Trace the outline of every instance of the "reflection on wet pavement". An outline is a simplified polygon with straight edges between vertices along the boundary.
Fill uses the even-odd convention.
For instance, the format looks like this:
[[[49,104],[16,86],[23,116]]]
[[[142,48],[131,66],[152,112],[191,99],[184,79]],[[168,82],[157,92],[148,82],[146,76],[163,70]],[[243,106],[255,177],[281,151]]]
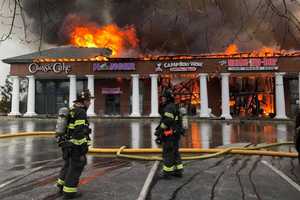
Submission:
[[[181,147],[192,148],[210,148],[237,143],[249,143],[253,144],[291,141],[293,138],[293,124],[286,122],[282,123],[266,122],[254,122],[232,123],[217,121],[194,121],[189,123],[189,128],[185,135],[181,141]],[[130,120],[102,120],[100,121],[92,121],[90,124],[92,131],[91,135],[93,147],[120,147],[125,145],[129,148],[156,148],[155,138],[154,133],[155,129],[158,125],[158,121],[152,121],[146,120],[142,121]],[[26,163],[30,163],[24,168],[31,168],[31,163],[57,158],[60,155],[54,138],[49,137],[43,138],[24,137],[20,138],[7,139],[0,141],[0,148],[1,152],[6,152],[1,157],[7,162],[1,162],[0,167],[5,168],[15,165],[20,165]],[[11,133],[27,131],[53,131],[55,124],[55,120],[30,120],[10,121],[1,123],[0,130],[3,133]],[[286,147],[278,147],[278,150],[286,150]],[[87,161],[91,162],[90,156]]]
[[[251,144],[282,142],[292,140],[294,132],[293,127],[293,123],[289,122],[245,122],[231,123],[220,121],[193,121],[189,123],[189,128],[181,142],[181,147],[194,148],[212,148],[218,146],[226,145],[234,143],[253,143]],[[154,133],[155,129],[158,125],[158,121],[143,120],[95,120],[90,123],[92,131],[91,135],[92,141],[92,146],[97,147],[119,147],[125,145],[132,148],[144,148],[157,147],[154,141]],[[55,126],[55,119],[50,119],[48,120],[37,120],[3,121],[0,126],[0,133],[9,133],[37,131],[53,131]],[[23,141],[25,148],[25,152],[30,151],[33,142],[33,138],[24,138]],[[14,149],[14,140],[12,140],[9,149]]]

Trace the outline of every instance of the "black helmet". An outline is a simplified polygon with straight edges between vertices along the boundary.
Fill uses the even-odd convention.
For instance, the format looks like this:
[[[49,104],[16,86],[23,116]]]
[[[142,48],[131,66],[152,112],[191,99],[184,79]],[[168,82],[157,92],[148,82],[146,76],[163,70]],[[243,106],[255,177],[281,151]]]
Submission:
[[[174,100],[174,96],[172,90],[170,89],[165,89],[162,95],[164,97],[168,100]]]
[[[90,92],[87,88],[86,90],[84,90],[77,95],[77,99],[73,102],[82,102],[86,100],[94,99],[94,97],[92,97]]]

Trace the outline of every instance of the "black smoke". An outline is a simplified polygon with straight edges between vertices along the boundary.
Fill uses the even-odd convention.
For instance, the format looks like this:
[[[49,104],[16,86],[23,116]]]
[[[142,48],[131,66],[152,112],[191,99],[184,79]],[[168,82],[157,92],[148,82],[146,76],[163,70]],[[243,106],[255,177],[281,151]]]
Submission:
[[[263,46],[275,47],[279,49],[295,49],[299,48],[300,38],[300,26],[297,16],[300,6],[298,2],[294,0],[189,0],[77,0],[22,0],[22,6],[28,17],[28,19],[31,23],[31,30],[37,35],[42,37],[43,41],[50,44],[61,45],[69,44],[69,34],[73,26],[92,23],[101,26],[110,23],[115,23],[119,26],[134,25],[140,42],[139,47],[141,52],[147,54],[163,53],[172,54],[190,54],[216,52],[223,52],[229,44],[233,43],[237,44],[241,51],[249,51],[261,48]]]

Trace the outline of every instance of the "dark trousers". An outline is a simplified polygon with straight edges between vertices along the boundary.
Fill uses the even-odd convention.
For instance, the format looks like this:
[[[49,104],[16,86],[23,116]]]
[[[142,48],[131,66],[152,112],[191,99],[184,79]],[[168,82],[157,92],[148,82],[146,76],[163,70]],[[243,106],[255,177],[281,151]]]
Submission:
[[[63,180],[64,182],[64,186],[72,188],[77,188],[78,182],[79,184],[79,179],[86,164],[86,151],[84,147],[78,146],[73,145],[73,146],[65,148],[62,148],[63,154],[64,164],[60,172],[59,179]],[[65,193],[65,188],[64,191]]]
[[[178,170],[182,170],[182,164],[181,157],[179,151],[179,140],[177,139],[165,139],[163,143],[163,171],[167,173],[172,172]]]
[[[299,163],[300,165],[300,132],[299,131],[297,132],[298,131],[296,131],[295,135],[296,133],[295,138],[295,147],[298,153],[298,157]]]

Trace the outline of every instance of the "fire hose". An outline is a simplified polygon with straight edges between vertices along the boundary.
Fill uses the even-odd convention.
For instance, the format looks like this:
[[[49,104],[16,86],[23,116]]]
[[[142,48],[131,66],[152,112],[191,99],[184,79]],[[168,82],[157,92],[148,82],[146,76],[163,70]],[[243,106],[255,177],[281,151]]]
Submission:
[[[207,153],[203,155],[191,156],[182,156],[182,160],[187,160],[206,159],[215,157],[220,156],[226,154],[230,154],[253,155],[268,156],[289,157],[294,158],[298,157],[298,153],[294,152],[273,151],[265,150],[259,150],[261,149],[265,149],[277,146],[286,145],[294,145],[294,142],[283,142],[279,143],[275,143],[264,145],[252,147],[240,147],[218,148],[203,149],[201,148],[180,148],[180,152],[184,154],[200,154]],[[163,149],[157,148],[126,148],[126,146],[122,146],[121,148],[89,148],[89,154],[94,154],[98,155],[105,154],[113,154],[113,157],[117,156],[117,157],[130,159],[149,160],[162,160],[161,156],[156,156],[152,154],[161,154]],[[16,133],[0,134],[0,139],[14,138],[19,137],[27,137],[31,136],[34,137],[52,137],[56,133],[49,131],[38,131],[36,132],[22,132]],[[146,156],[144,155],[131,155],[134,154],[151,154]]]

